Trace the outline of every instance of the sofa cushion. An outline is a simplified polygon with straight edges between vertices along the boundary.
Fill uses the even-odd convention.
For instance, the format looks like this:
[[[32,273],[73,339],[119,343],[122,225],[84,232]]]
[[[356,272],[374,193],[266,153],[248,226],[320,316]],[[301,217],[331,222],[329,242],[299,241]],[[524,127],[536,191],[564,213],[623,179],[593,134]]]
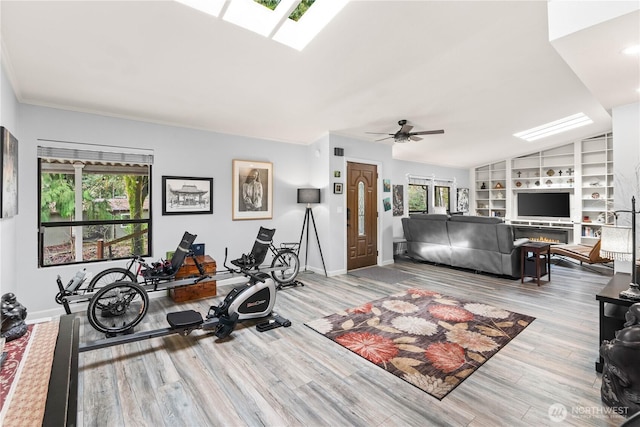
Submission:
[[[502,218],[498,217],[473,216],[454,215],[450,217],[450,221],[455,222],[479,223],[488,224],[497,224],[505,222]]]
[[[449,216],[445,214],[410,214],[410,219],[426,220],[441,221],[445,221],[449,220]]]

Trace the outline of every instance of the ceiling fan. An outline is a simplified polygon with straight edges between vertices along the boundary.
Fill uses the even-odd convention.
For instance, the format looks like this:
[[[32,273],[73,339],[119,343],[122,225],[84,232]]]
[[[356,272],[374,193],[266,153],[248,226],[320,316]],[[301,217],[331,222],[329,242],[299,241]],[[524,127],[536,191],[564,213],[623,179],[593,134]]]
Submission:
[[[416,135],[443,134],[445,130],[435,130],[411,132],[414,126],[407,124],[407,120],[398,120],[398,123],[401,127],[397,132],[393,133],[382,133],[366,132],[370,134],[386,135],[390,135],[389,136],[375,141],[380,141],[389,139],[393,138],[395,142],[402,143],[412,141],[418,141],[424,139]]]

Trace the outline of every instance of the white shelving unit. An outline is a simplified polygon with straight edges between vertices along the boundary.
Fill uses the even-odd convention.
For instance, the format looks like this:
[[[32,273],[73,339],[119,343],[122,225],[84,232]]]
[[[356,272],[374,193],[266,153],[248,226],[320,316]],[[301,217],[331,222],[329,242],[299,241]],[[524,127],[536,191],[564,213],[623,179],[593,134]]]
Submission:
[[[512,187],[513,191],[518,191],[552,189],[562,189],[573,188],[575,183],[575,176],[574,143],[512,159]]]
[[[580,141],[475,168],[475,215],[503,217],[515,226],[568,232],[568,242],[594,243],[599,237],[602,225],[613,223],[614,176],[613,171],[613,141],[612,132]],[[572,212],[570,220],[547,218],[539,220],[532,220],[516,217],[515,203],[519,192],[568,191],[572,194]]]
[[[502,161],[479,167],[475,169],[475,205],[476,215],[481,216],[488,216],[505,217],[506,211],[507,177],[506,161]]]
[[[613,173],[613,146],[612,133],[583,140],[580,153],[581,161],[582,190],[581,205],[582,218],[581,223],[581,241],[585,243],[592,243],[600,238],[601,229],[602,225],[613,223],[614,178]]]

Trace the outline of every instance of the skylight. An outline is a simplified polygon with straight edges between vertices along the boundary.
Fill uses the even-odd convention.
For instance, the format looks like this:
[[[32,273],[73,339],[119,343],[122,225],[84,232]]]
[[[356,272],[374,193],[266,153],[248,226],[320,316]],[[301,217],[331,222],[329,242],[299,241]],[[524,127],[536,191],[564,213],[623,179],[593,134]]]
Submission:
[[[175,0],[181,3],[249,30],[274,40],[298,50],[302,50],[342,9],[346,4],[348,0],[229,0],[227,7],[223,9],[226,0]]]
[[[517,137],[530,142],[579,127],[593,123],[591,119],[582,112],[555,121],[514,134]]]

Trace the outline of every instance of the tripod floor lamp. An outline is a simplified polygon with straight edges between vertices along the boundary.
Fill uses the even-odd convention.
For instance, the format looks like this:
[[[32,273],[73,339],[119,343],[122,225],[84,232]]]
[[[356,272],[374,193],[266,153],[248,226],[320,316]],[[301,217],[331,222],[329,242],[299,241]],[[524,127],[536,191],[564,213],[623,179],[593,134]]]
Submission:
[[[305,257],[305,271],[307,271],[307,266],[309,246],[309,231],[310,223],[313,223],[313,227],[325,275],[327,277],[327,273],[316,225],[311,206],[314,203],[320,203],[320,189],[308,188],[302,188],[297,190],[297,203],[306,203],[306,210],[298,247],[298,256],[299,254],[303,238],[306,232]]]
[[[630,299],[636,301],[640,301],[640,286],[638,283],[637,272],[638,268],[636,258],[636,217],[640,212],[636,210],[636,199],[632,196],[631,210],[615,210],[616,218],[618,213],[631,213],[631,227],[603,226],[601,238],[601,256],[616,260],[627,261],[631,261],[631,281],[628,289],[621,292],[619,297]]]

